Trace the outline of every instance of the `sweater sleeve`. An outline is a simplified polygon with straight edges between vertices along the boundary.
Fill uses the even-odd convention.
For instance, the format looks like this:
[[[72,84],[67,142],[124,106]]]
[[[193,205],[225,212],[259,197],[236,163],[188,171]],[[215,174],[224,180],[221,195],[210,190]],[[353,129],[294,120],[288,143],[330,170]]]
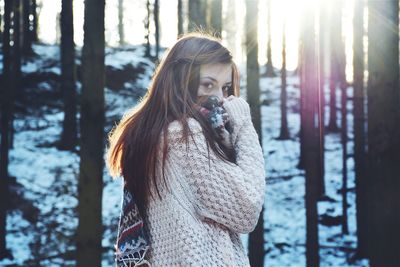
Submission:
[[[194,138],[189,136],[188,146],[182,140],[177,133],[170,132],[171,140],[169,154],[170,160],[179,166],[195,197],[195,205],[199,218],[205,220],[212,220],[238,233],[248,233],[254,230],[257,223],[264,200],[265,188],[265,181],[264,160],[257,134],[250,119],[241,125],[236,127],[240,130],[236,134],[234,145],[237,155],[237,164],[220,159],[207,145],[205,137],[198,122],[191,118],[189,126]]]

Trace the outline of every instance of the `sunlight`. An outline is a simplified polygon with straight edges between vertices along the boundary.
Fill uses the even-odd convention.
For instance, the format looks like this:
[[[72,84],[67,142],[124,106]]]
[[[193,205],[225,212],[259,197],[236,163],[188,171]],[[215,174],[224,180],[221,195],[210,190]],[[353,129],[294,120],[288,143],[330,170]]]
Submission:
[[[309,8],[315,8],[319,6],[326,6],[331,1],[321,0],[302,0],[302,5],[303,3],[304,7]],[[300,0],[299,2],[301,2]]]
[[[288,70],[293,70],[297,67],[298,55],[298,44],[302,9],[307,8],[324,9],[329,14],[331,9],[337,5],[337,1],[321,0],[271,0],[271,19],[272,59],[274,67],[279,69],[282,64],[282,44],[283,24],[286,23],[286,40],[287,66]],[[144,43],[144,31],[143,22],[146,12],[145,1],[126,1],[124,6],[126,11],[124,18],[125,36],[126,41],[131,44]],[[61,8],[60,3],[50,0],[41,0],[40,30],[39,35],[40,39],[46,43],[55,43],[57,38],[55,23],[57,15]],[[167,47],[175,42],[177,34],[177,17],[170,15],[176,12],[177,0],[173,1],[160,1],[161,41],[161,45]],[[245,9],[245,3],[235,0],[236,15],[235,24],[238,31],[234,33],[235,43],[229,45],[235,47],[229,47],[234,53],[237,63],[243,62],[244,53],[243,48]],[[106,7],[106,40],[108,45],[113,46],[118,45],[118,31],[117,0],[108,0]],[[261,66],[266,63],[267,41],[267,0],[259,0],[259,20],[258,24],[259,48],[259,61]],[[342,33],[345,44],[347,62],[351,62],[352,52],[352,13],[354,0],[344,1]],[[84,0],[75,0],[74,5],[75,42],[79,46],[83,45],[83,26]],[[346,70],[348,80],[352,80],[352,73],[351,64],[348,64]],[[226,17],[226,6],[233,1],[224,0],[224,13]],[[135,16],[131,16],[130,10],[135,10]],[[223,36],[227,39],[226,31]],[[150,42],[154,42],[153,36]],[[228,45],[225,39],[224,44]],[[225,17],[225,21],[230,19]]]

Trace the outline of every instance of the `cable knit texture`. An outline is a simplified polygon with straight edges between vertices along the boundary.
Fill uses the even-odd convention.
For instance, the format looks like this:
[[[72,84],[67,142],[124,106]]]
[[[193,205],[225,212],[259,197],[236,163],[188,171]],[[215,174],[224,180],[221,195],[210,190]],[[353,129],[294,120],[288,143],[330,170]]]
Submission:
[[[162,200],[157,197],[150,199],[146,220],[150,241],[150,249],[146,257],[153,266],[250,266],[247,255],[239,237],[239,233],[248,233],[254,230],[257,223],[264,200],[265,182],[264,160],[257,134],[251,121],[249,105],[243,99],[234,97],[225,101],[224,106],[230,117],[233,129],[231,140],[237,154],[237,164],[231,163],[221,159],[208,147],[200,125],[195,119],[188,119],[189,128],[192,134],[189,138],[188,145],[182,138],[183,127],[177,120],[169,124],[168,131],[168,156],[164,170],[167,183],[167,189],[162,182],[159,186]],[[157,174],[161,176],[161,157],[159,157]],[[160,149],[159,155],[163,154]]]

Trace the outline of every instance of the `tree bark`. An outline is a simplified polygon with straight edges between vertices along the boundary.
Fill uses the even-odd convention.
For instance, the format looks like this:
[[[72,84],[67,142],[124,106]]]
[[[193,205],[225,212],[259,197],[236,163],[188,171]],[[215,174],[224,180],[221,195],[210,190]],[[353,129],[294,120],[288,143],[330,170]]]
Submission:
[[[341,86],[341,125],[341,132],[342,154],[342,214],[342,234],[348,234],[349,232],[348,228],[347,209],[348,205],[347,194],[347,182],[348,178],[347,171],[347,117],[347,110],[346,106],[347,102],[347,87],[343,83]]]
[[[3,33],[4,31],[3,26],[2,22],[3,24],[3,15],[0,11],[0,43],[4,42],[3,41]]]
[[[234,56],[237,55],[236,44],[237,37],[236,14],[236,1],[234,0],[228,0],[226,8],[227,8],[226,15],[223,21],[224,29],[226,33],[226,38],[227,45]]]
[[[220,39],[222,36],[222,0],[212,0],[210,4],[210,22],[209,24],[215,36],[219,37]]]
[[[342,0],[338,0],[336,7],[332,9],[331,14],[331,20],[330,18],[331,25],[335,25],[335,27],[332,27],[330,33],[330,92],[330,108],[328,128],[327,129],[331,132],[338,132],[339,130],[337,119],[337,102],[336,95],[337,87],[340,81],[340,63],[341,53],[344,53],[342,38],[342,12],[343,4]]]
[[[278,139],[282,140],[286,140],[290,138],[289,134],[287,118],[287,96],[286,65],[286,23],[285,21],[283,26],[282,45],[282,58],[281,79],[281,95],[280,97],[281,101],[280,105],[281,109],[281,125],[280,134]]]
[[[63,95],[64,105],[64,111],[63,130],[59,146],[59,149],[66,150],[74,150],[74,149],[78,142],[76,114],[77,110],[76,89],[75,80],[76,82],[75,57],[74,30],[73,27],[73,0],[62,0],[61,23],[61,90]]]
[[[38,21],[37,4],[37,0],[32,0],[32,13],[33,17],[32,22],[32,29],[31,34],[32,34],[31,38],[32,42],[38,42]]]
[[[368,171],[369,181],[368,185],[370,224],[369,230],[370,244],[370,263],[372,267],[383,266],[398,266],[400,262],[399,244],[400,236],[400,199],[399,195],[400,189],[400,102],[399,75],[399,1],[374,1],[370,0],[368,4],[369,15],[368,24],[368,136]]]
[[[154,0],[154,11],[153,9],[154,14],[155,32],[156,51],[156,52],[155,56],[157,60],[159,59],[160,41],[160,32],[159,13],[159,0]]]
[[[13,35],[12,39],[14,43],[13,42],[12,51],[11,74],[14,79],[12,89],[12,98],[14,102],[18,98],[22,98],[21,85],[21,51],[21,11],[22,13],[21,4],[21,0],[14,0],[13,19]],[[14,126],[13,128],[14,115],[13,106],[10,106],[12,110],[10,120],[10,139],[9,144],[10,148],[14,148]]]
[[[368,215],[368,200],[366,192],[366,161],[365,136],[364,85],[364,48],[363,44],[364,32],[364,22],[363,18],[364,10],[364,0],[356,0],[355,2],[353,22],[353,64],[354,80],[353,84],[354,90],[354,106],[353,110],[354,122],[354,150],[355,172],[356,194],[356,206],[357,234],[358,243],[357,246],[357,256],[360,258],[366,258],[368,255]]]
[[[119,45],[121,46],[125,44],[124,27],[124,0],[118,0],[118,23],[119,41]]]
[[[148,0],[146,2],[146,8],[147,12],[146,17],[144,21],[145,31],[146,32],[145,37],[146,44],[145,45],[145,56],[147,57],[151,57],[150,40],[150,18],[151,14],[150,7],[150,1]]]
[[[258,134],[260,143],[262,144],[261,117],[260,104],[259,66],[258,61],[258,36],[257,32],[258,14],[258,0],[246,0],[246,28],[248,29],[246,33],[246,60],[247,88],[247,99],[250,106],[253,123]],[[255,229],[249,236],[249,257],[251,266],[256,267],[264,266],[264,220],[263,218],[264,208],[263,208],[260,215]]]
[[[104,17],[105,0],[85,0],[84,23],[84,43],[82,51],[82,87],[81,110],[80,127],[81,131],[80,142],[80,169],[78,187],[78,215],[79,221],[77,231],[77,266],[101,266],[102,245],[101,244],[103,232],[102,221],[102,203],[103,173],[104,164],[103,161],[105,108],[104,105],[104,58],[105,54]]]
[[[271,37],[271,0],[267,0],[267,32],[268,30],[267,39],[267,55],[266,74],[264,74],[268,77],[275,77],[276,75],[274,71],[272,60]]]
[[[299,101],[300,111],[300,127],[299,134],[300,148],[300,152],[299,161],[297,165],[297,168],[302,169],[304,169],[305,163],[305,153],[304,132],[304,127],[305,123],[304,118],[305,118],[304,113],[305,106],[304,99],[304,90],[305,92],[304,83],[304,78],[305,76],[303,66],[304,54],[302,41],[302,37],[300,37],[299,44],[299,55],[298,66],[296,70],[298,72],[299,76],[300,83],[299,87],[300,91],[300,97]]]
[[[23,0],[23,32],[22,36],[23,42],[22,48],[23,54],[24,56],[28,56],[32,54],[33,53],[32,46],[31,22],[30,20],[31,10],[31,0]]]
[[[60,23],[61,19],[61,12],[57,12],[56,16],[55,27],[56,34],[55,41],[56,44],[60,44],[61,36],[61,27]]]
[[[13,99],[11,97],[12,93],[11,60],[10,50],[11,52],[10,42],[11,38],[10,33],[10,20],[13,1],[5,1],[4,6],[4,30],[2,51],[3,53],[3,83],[0,89],[1,97],[0,96],[1,106],[1,114],[0,118],[1,128],[0,161],[0,259],[10,257],[10,252],[7,248],[6,241],[7,210],[9,205],[9,178],[8,174],[9,152],[9,136],[12,107],[13,103]]]
[[[304,118],[303,136],[305,152],[304,153],[304,158],[306,179],[305,194],[306,220],[306,257],[307,267],[314,267],[319,266],[320,261],[319,256],[318,227],[318,216],[317,203],[319,183],[318,178],[318,166],[314,163],[318,162],[319,150],[318,130],[315,123],[316,113],[316,103],[318,100],[318,84],[316,68],[317,66],[317,60],[315,54],[315,36],[314,32],[315,28],[314,21],[315,15],[315,11],[310,8],[305,11],[303,15],[302,36],[303,53],[302,64],[302,72],[304,85],[302,86],[304,99],[304,109],[302,115]]]
[[[178,0],[178,37],[184,33],[183,30],[183,0]]]
[[[207,29],[207,22],[206,20],[207,16],[206,11],[207,9],[206,0],[190,0],[188,3],[188,10],[189,18],[188,31],[192,31],[200,29]]]
[[[325,59],[326,35],[329,30],[329,25],[327,25],[327,11],[322,1],[319,7],[319,37],[318,58],[317,56],[318,64],[318,77],[319,83],[318,94],[319,102],[318,100],[316,108],[318,115],[318,121],[319,157],[318,156],[319,190],[318,194],[320,199],[324,198],[326,192],[325,187],[325,69],[324,67],[325,63]]]

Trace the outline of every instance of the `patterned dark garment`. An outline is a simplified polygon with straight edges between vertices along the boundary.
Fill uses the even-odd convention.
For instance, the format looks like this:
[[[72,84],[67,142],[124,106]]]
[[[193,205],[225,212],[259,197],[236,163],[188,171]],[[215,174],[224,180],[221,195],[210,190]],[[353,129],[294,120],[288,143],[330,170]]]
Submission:
[[[227,148],[233,148],[230,140],[230,133],[233,132],[229,122],[229,118],[228,114],[224,108],[223,109],[222,103],[217,96],[209,96],[201,103],[201,107],[199,109],[201,113],[210,123],[215,133],[216,137],[220,139]]]
[[[124,186],[121,212],[119,220],[118,235],[117,241],[115,245],[116,252],[115,255],[115,262],[118,267],[127,266],[131,267],[140,266],[150,266],[149,262],[144,259],[146,253],[149,248],[149,241],[143,227],[143,221],[135,201],[132,195],[129,191],[126,186]]]

